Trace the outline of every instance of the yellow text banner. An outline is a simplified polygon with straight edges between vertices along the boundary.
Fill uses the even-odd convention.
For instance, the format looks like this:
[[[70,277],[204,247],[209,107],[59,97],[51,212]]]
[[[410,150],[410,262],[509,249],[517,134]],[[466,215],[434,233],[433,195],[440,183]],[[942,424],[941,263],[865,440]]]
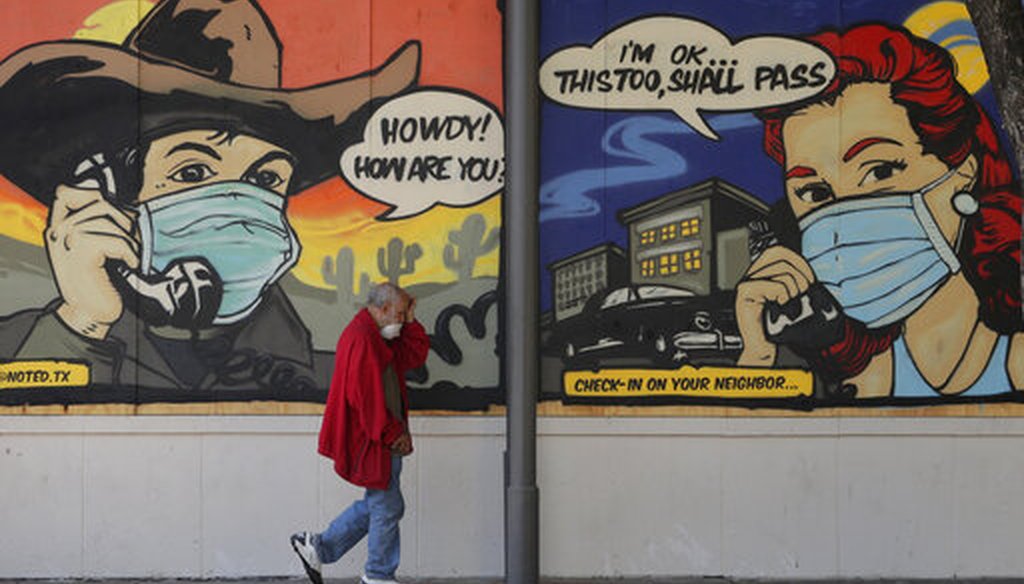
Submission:
[[[576,397],[614,397],[677,396],[727,398],[791,398],[801,396],[811,396],[813,392],[813,378],[810,372],[801,370],[710,367],[695,367],[687,365],[675,370],[627,369],[617,369],[593,371],[566,371],[563,375],[563,386],[566,395]]]
[[[0,363],[0,390],[7,389],[62,387],[81,387],[89,385],[90,373],[88,364],[61,361],[47,360],[45,361],[21,361]]]

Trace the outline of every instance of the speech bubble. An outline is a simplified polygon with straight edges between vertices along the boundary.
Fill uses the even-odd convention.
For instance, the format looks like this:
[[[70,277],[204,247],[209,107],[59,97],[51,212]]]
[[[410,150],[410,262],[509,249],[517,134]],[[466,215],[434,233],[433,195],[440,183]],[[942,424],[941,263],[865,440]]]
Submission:
[[[718,29],[698,20],[672,16],[654,16],[635,20],[617,27],[589,46],[576,45],[559,50],[544,61],[540,70],[540,87],[547,97],[561,104],[581,108],[615,110],[671,110],[699,133],[712,140],[720,139],[702,118],[701,111],[744,111],[785,104],[808,98],[825,89],[835,74],[835,63],[829,54],[814,44],[799,39],[777,36],[754,36],[734,43]]]
[[[504,184],[504,130],[499,112],[491,105],[472,95],[449,90],[426,89],[393,99],[375,111],[365,127],[363,141],[345,150],[340,159],[340,169],[346,180],[361,193],[392,207],[378,219],[401,219],[420,214],[439,204],[454,207],[472,206],[501,191]]]

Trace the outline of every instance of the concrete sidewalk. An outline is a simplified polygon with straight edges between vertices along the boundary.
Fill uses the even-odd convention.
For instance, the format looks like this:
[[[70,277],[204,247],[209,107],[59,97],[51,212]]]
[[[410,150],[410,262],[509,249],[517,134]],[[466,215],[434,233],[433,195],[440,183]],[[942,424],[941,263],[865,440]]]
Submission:
[[[920,579],[899,578],[895,579],[815,579],[811,580],[739,578],[726,578],[710,576],[687,577],[617,578],[541,578],[541,584],[773,584],[777,583],[796,584],[1024,584],[1024,578],[976,578],[960,579],[956,578]],[[146,580],[126,578],[98,580],[89,579],[79,580],[66,580],[0,579],[0,584],[66,584],[78,582],[85,584],[241,584],[306,584],[310,581],[305,578],[250,578],[203,580],[170,580],[166,579]],[[405,578],[398,580],[402,584],[505,584],[501,578]],[[325,580],[325,584],[358,584],[359,578],[336,578]]]

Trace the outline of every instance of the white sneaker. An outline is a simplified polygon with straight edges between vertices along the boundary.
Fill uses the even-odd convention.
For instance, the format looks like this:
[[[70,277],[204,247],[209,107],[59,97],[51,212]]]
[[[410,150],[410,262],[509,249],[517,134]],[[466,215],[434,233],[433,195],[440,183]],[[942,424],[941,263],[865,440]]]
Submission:
[[[365,574],[361,576],[361,580],[362,584],[399,584],[396,580],[392,579],[376,579],[368,577]]]
[[[293,549],[299,557],[310,580],[315,584],[323,584],[321,573],[321,561],[317,552],[316,548],[313,544],[313,534],[306,532],[302,532],[291,535],[290,541]]]

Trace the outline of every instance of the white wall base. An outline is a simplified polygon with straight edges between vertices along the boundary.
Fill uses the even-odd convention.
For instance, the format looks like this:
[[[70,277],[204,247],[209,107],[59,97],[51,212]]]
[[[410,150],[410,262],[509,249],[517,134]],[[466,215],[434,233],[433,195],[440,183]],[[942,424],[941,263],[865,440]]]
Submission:
[[[696,575],[779,578],[822,577],[953,577],[1015,576],[1024,573],[1024,501],[1024,418],[546,418],[539,420],[538,466],[541,512],[541,571],[550,576]],[[228,577],[302,574],[286,540],[294,530],[321,529],[361,492],[343,483],[316,452],[317,417],[182,417],[0,417],[0,577]],[[412,423],[417,448],[402,474],[408,512],[402,523],[403,559],[400,574],[410,577],[502,575],[504,418],[416,416]],[[331,578],[358,575],[366,555],[363,544],[324,573]]]

